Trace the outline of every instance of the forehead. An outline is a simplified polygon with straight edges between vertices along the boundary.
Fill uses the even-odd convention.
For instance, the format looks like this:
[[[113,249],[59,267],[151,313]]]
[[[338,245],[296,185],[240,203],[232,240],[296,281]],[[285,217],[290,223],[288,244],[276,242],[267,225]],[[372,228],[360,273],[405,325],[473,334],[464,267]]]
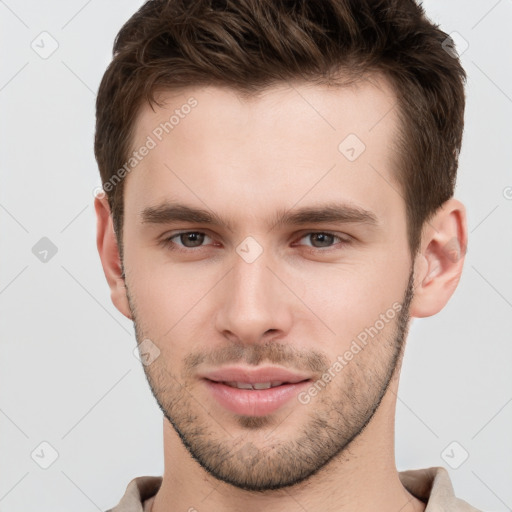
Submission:
[[[381,130],[375,130],[375,136],[386,132],[397,123],[395,108],[397,104],[395,92],[388,79],[381,74],[372,74],[346,85],[316,85],[308,82],[294,81],[282,82],[250,94],[239,92],[227,86],[209,86],[182,88],[170,91],[159,91],[154,95],[161,107],[153,107],[145,102],[141,105],[135,121],[133,142],[135,146],[151,133],[156,137],[168,135],[171,130],[174,136],[188,136],[198,133],[223,135],[233,131],[243,130],[240,136],[265,130],[289,129],[293,125],[295,134],[301,133],[313,141],[315,134],[322,136],[325,131],[334,131],[339,136],[351,129],[363,140],[369,140],[371,132],[380,125]],[[167,122],[169,130],[159,134],[158,124]],[[301,121],[300,125],[296,124],[297,119]],[[223,133],[217,132],[220,126]]]
[[[344,195],[353,202],[368,200],[385,207],[384,195],[395,200],[398,186],[394,178],[396,155],[393,145],[398,128],[396,98],[390,85],[383,77],[374,77],[349,86],[323,86],[297,82],[289,82],[270,87],[253,96],[243,96],[228,87],[213,86],[185,88],[178,91],[161,92],[157,97],[161,107],[142,106],[136,120],[132,148],[134,152],[145,146],[151,146],[126,178],[125,203],[132,200],[138,209],[172,198],[187,198],[197,205],[202,201],[209,207],[229,208],[230,202],[257,215],[256,197],[261,208],[290,207],[302,198],[317,202],[323,199],[333,201]]]

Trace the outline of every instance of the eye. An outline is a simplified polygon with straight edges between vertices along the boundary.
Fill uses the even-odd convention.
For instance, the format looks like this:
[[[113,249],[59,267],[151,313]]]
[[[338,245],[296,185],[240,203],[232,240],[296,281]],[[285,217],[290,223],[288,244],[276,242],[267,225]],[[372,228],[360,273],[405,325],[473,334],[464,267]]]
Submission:
[[[344,245],[349,243],[348,239],[341,238],[341,237],[332,233],[326,232],[310,232],[312,233],[307,233],[298,240],[308,239],[308,237],[312,244],[305,244],[316,249],[333,247],[333,245],[340,244]]]
[[[193,231],[183,232],[175,233],[163,239],[161,242],[164,248],[177,251],[189,252],[203,248],[212,243],[213,239],[204,232]],[[310,232],[302,235],[298,240],[299,241],[309,238],[310,244],[297,244],[300,245],[305,245],[313,250],[319,250],[323,252],[322,249],[328,250],[330,248],[336,249],[336,245],[339,248],[350,243],[349,237],[344,238],[333,233],[327,232]]]
[[[185,232],[177,233],[169,237],[165,238],[162,242],[164,246],[172,249],[181,250],[191,249],[201,247],[203,246],[203,242],[207,239],[212,240],[209,236],[202,232]],[[180,249],[183,247],[184,249]]]

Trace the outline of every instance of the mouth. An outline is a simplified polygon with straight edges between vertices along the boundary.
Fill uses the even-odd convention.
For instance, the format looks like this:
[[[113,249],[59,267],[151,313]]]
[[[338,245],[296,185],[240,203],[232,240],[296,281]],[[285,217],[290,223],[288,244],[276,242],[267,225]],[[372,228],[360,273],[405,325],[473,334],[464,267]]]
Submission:
[[[223,384],[235,388],[239,389],[254,390],[261,390],[273,388],[280,386],[284,384],[288,384],[290,383],[281,381],[275,382],[254,382],[256,383],[242,382],[231,381],[229,382],[220,382]]]
[[[211,372],[202,378],[210,395],[222,408],[238,415],[255,416],[263,416],[276,412],[287,404],[303,389],[313,380],[310,376],[294,373],[284,369],[267,367],[255,369],[239,368],[226,368]]]

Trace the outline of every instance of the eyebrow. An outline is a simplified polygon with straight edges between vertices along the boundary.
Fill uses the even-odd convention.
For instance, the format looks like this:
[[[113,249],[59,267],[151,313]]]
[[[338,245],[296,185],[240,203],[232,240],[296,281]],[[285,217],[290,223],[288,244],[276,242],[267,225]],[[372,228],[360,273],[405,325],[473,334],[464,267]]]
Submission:
[[[289,225],[294,226],[309,224],[332,223],[355,223],[375,226],[379,224],[376,215],[370,211],[356,206],[336,203],[330,203],[317,206],[311,206],[294,209],[285,209],[278,211],[270,221],[269,226],[273,228],[277,226]],[[180,221],[191,223],[222,226],[233,232],[233,227],[231,223],[214,212],[206,209],[197,208],[179,203],[165,202],[159,205],[146,207],[140,215],[143,224],[167,224]]]

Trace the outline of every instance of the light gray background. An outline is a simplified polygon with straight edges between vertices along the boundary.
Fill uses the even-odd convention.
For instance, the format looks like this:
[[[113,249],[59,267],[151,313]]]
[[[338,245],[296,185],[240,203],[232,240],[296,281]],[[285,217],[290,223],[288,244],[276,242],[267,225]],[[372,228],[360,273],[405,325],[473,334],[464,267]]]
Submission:
[[[132,0],[70,0],[66,1],[0,0],[1,65],[0,70],[1,153],[0,204],[0,511],[102,511],[117,503],[129,480],[136,476],[163,473],[161,415],[147,385],[141,365],[133,354],[135,340],[131,323],[113,308],[96,250],[93,191],[100,183],[93,152],[95,93],[110,57],[113,40],[121,25],[143,2]],[[467,205],[470,239],[463,278],[450,304],[436,317],[414,321],[408,342],[397,408],[396,450],[398,470],[441,465],[449,468],[456,494],[481,509],[493,511],[512,510],[512,478],[512,335],[512,195],[511,150],[512,76],[510,53],[512,46],[512,0],[428,0],[424,4],[428,14],[447,32],[457,31],[470,45],[461,57],[468,74],[466,127],[456,196]],[[48,237],[59,251],[44,264],[33,254],[32,247],[43,237]],[[48,50],[52,41],[40,32],[47,31],[60,46],[45,60],[31,48],[32,41]],[[51,449],[40,443],[46,441],[59,455],[47,470],[38,465],[51,462]],[[450,469],[446,460],[460,462],[465,450],[470,456],[458,469]],[[443,451],[454,441],[458,442],[447,450],[451,458],[442,458]]]

